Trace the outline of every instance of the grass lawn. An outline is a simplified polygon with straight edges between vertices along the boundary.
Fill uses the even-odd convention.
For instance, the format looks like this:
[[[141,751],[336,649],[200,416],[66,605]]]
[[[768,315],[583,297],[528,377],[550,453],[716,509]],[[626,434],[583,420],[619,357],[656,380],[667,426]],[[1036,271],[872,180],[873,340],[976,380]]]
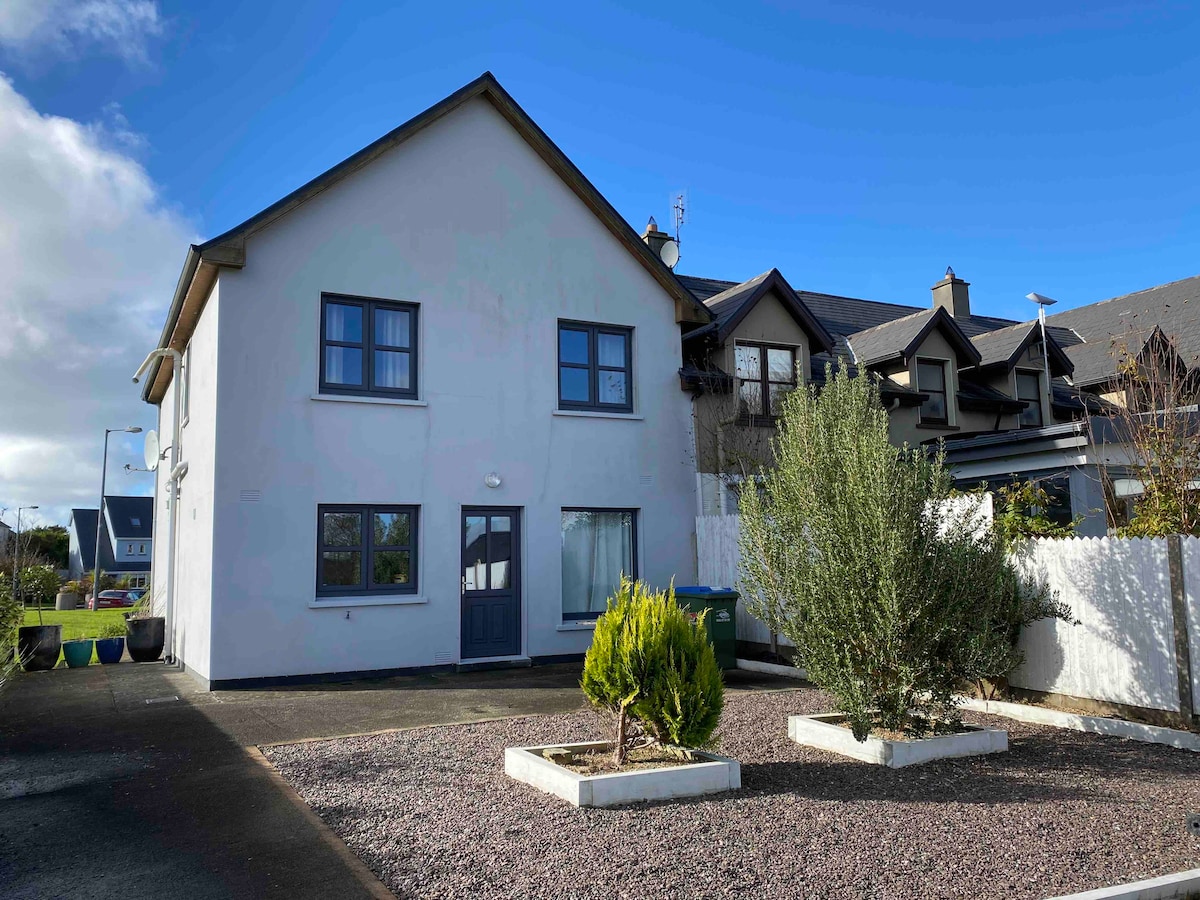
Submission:
[[[96,611],[81,609],[66,611],[59,611],[43,608],[41,623],[47,625],[62,624],[62,641],[97,637],[100,629],[107,622],[124,623],[123,615],[130,609],[103,609]],[[27,626],[39,624],[38,612],[36,608],[26,607],[23,625]],[[93,650],[92,664],[98,664],[98,658]]]

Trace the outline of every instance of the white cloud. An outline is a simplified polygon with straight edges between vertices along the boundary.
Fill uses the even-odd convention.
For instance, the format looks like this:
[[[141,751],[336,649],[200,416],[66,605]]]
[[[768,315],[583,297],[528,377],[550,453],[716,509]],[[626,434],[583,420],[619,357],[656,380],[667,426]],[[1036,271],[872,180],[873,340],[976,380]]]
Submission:
[[[69,53],[89,47],[98,47],[130,61],[145,61],[149,39],[162,34],[164,26],[155,0],[0,0],[0,44],[24,53],[48,49],[61,53]]]
[[[142,403],[130,376],[157,339],[187,245],[196,236],[182,215],[164,206],[157,188],[140,164],[109,139],[109,128],[41,114],[0,75],[0,270],[5,276],[0,282],[0,508],[39,503],[43,520],[66,522],[65,511],[74,505],[95,505],[99,489],[103,429],[136,424],[148,429],[155,426],[154,408]],[[120,469],[125,462],[141,466],[141,436],[113,435],[110,441],[109,493],[148,493],[152,484],[147,476],[129,476]]]

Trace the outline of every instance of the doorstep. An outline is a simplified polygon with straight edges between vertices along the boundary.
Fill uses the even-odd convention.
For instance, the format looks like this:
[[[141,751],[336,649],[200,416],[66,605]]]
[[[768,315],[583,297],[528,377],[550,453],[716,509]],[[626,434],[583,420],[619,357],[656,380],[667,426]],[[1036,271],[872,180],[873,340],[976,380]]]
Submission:
[[[455,670],[460,673],[477,671],[522,668],[532,667],[532,658],[528,656],[505,656],[499,657],[471,659],[462,661],[456,665]]]

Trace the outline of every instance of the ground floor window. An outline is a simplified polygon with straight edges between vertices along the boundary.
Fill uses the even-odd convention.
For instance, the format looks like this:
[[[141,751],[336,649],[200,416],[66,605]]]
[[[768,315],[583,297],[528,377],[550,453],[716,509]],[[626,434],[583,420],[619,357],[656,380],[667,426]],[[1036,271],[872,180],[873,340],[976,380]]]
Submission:
[[[1069,526],[1074,522],[1069,475],[1065,472],[1036,471],[1018,473],[1014,475],[998,476],[974,479],[956,479],[956,486],[968,491],[983,486],[986,490],[994,492],[1017,482],[1029,482],[1046,492],[1048,503],[1045,509],[1037,508],[1027,510],[1028,513],[1043,514],[1056,525]]]
[[[604,509],[564,508],[562,512],[562,603],[564,620],[579,620],[594,619],[605,610],[608,598],[618,585],[622,573],[637,578],[636,535],[637,511],[632,509]]]
[[[342,596],[361,592],[382,593],[415,593],[417,589],[417,541],[418,507],[412,506],[319,505],[318,513],[317,595],[322,596]]]

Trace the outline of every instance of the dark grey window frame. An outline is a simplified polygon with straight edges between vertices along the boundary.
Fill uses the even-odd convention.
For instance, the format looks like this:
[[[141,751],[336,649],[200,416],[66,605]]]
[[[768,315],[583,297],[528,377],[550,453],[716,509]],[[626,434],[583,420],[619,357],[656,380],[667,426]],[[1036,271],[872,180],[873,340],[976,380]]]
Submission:
[[[737,400],[739,411],[739,424],[774,426],[780,417],[770,412],[770,385],[787,385],[794,391],[799,385],[797,378],[796,368],[801,349],[799,346],[757,341],[745,341],[737,340],[734,346],[734,372],[737,372],[737,348],[742,347],[754,348],[760,350],[759,379],[737,379]],[[791,380],[786,382],[771,380],[768,359],[768,351],[773,349],[787,351],[792,354]],[[760,387],[763,413],[745,413],[740,411],[741,395],[741,384],[756,381]]]
[[[395,594],[417,594],[419,585],[418,556],[419,506],[396,504],[318,504],[317,512],[316,593],[318,598],[332,598],[366,594],[376,595]],[[376,550],[390,551],[397,550],[409,552],[410,578],[407,585],[372,585],[371,580],[373,569],[373,557]],[[323,587],[324,554],[326,552],[362,552],[359,584],[349,586]],[[356,545],[327,545],[323,539],[323,516],[328,513],[356,513],[360,515],[361,523],[360,543]],[[376,547],[373,540],[373,515],[377,513],[401,513],[410,515],[409,545],[387,545]]]
[[[943,408],[945,412],[945,416],[941,418],[930,417],[923,412],[924,404],[918,408],[918,420],[920,424],[949,426],[951,419],[950,394],[949,362],[943,359],[918,357],[916,361],[916,388],[920,393],[933,394],[940,394],[943,398]],[[940,391],[927,389],[920,382],[920,369],[922,365],[936,366],[940,368],[942,373],[942,387]]]
[[[556,334],[556,354],[558,365],[556,372],[556,381],[558,388],[558,406],[559,410],[623,413],[632,413],[634,408],[633,355],[633,327],[559,319]],[[626,402],[622,404],[603,403],[598,400],[600,371],[624,371],[626,387]],[[597,350],[599,334],[619,335],[625,339],[625,363],[623,368],[599,365]],[[562,358],[561,334],[563,330],[588,332],[588,364],[564,362]],[[564,367],[588,371],[589,397],[587,401],[564,400],[562,389],[562,371]]]
[[[561,513],[572,512],[595,513],[629,513],[631,518],[631,567],[633,571],[625,574],[630,578],[637,580],[639,567],[638,537],[640,508],[594,507],[562,507],[560,511],[560,533],[561,531]],[[598,618],[603,611],[575,613],[568,613],[562,610],[562,621],[592,621]]]
[[[1022,423],[1021,418],[1025,413],[1025,410],[1018,414],[1018,428],[1039,428],[1045,425],[1045,413],[1042,400],[1041,382],[1042,378],[1041,370],[1023,370],[1017,369],[1014,373],[1015,398],[1024,401],[1037,410],[1038,420],[1036,425]],[[1037,398],[1022,397],[1020,388],[1021,376],[1032,376],[1037,382]]]
[[[419,305],[415,303],[370,297],[322,292],[321,297],[320,314],[319,387],[321,393],[361,396],[375,396],[414,400],[418,398],[419,382]],[[361,349],[363,356],[363,382],[360,386],[334,383],[326,381],[326,350],[329,346]],[[409,352],[411,360],[409,389],[374,387],[375,353],[376,349],[388,351]],[[327,307],[329,303],[361,307],[363,314],[363,338],[361,343],[329,340],[327,336]],[[409,341],[410,347],[406,349],[389,345],[377,346],[375,340],[375,313],[377,309],[408,312],[410,316]]]

